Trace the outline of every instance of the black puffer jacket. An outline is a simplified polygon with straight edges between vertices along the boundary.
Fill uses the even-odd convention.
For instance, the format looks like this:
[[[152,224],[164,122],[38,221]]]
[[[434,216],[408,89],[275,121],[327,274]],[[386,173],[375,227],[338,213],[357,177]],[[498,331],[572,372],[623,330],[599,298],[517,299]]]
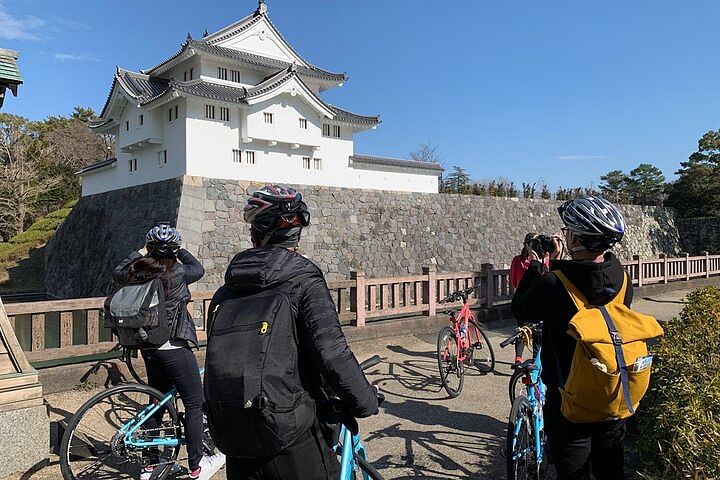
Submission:
[[[174,339],[185,340],[198,347],[198,343],[195,325],[187,310],[187,304],[191,297],[188,286],[202,278],[205,272],[203,267],[200,263],[191,253],[184,249],[180,249],[177,255],[179,263],[175,263],[164,282],[167,286],[165,294],[166,298],[166,306],[169,320],[177,318]],[[124,284],[131,263],[136,260],[142,258],[142,254],[135,251],[120,263],[112,272],[113,279],[120,284]]]
[[[592,305],[603,305],[608,303],[621,288],[625,272],[619,260],[611,253],[606,253],[603,263],[565,260],[553,261],[550,266],[551,272],[544,274],[544,266],[539,262],[533,261],[520,282],[512,300],[512,312],[517,320],[529,323],[544,322],[541,360],[543,365],[542,378],[546,385],[555,389],[559,386],[558,367],[564,380],[568,377],[576,342],[567,332],[569,322],[578,310],[561,281],[553,274],[551,270],[561,270],[575,286],[583,293]],[[624,302],[629,308],[634,294],[632,283],[628,281]]]
[[[376,414],[379,408],[375,390],[367,381],[343,334],[335,307],[322,273],[316,265],[299,254],[281,247],[262,247],[247,250],[236,255],[230,263],[225,276],[225,284],[215,294],[209,308],[210,313],[215,311],[215,306],[228,299],[240,297],[287,283],[299,341],[298,355],[299,359],[298,371],[302,385],[316,402],[326,400],[327,386],[340,397],[349,414],[359,418]]]

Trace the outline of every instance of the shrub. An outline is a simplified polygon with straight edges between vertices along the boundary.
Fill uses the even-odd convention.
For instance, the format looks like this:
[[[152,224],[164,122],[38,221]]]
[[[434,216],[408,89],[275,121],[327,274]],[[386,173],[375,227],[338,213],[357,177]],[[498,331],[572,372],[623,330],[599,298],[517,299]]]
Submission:
[[[650,389],[643,402],[640,417],[640,429],[639,450],[646,463],[644,478],[669,480],[682,479],[720,479],[720,290],[708,286],[688,294],[688,303],[677,319],[665,324],[665,336],[655,351],[654,369]]]

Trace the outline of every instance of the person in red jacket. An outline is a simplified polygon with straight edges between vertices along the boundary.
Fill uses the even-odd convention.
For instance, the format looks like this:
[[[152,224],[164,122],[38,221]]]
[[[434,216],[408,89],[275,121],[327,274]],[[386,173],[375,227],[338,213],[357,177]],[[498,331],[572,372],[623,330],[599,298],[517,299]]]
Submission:
[[[512,259],[510,270],[510,282],[513,289],[517,289],[524,275],[534,258],[538,254],[533,255],[532,242],[538,236],[535,232],[530,232],[525,235],[522,252]],[[555,246],[555,251],[552,253],[544,253],[542,260],[547,270],[549,270],[550,259],[558,259],[562,256],[563,250],[562,243],[558,235],[553,235],[553,239]],[[516,355],[515,360],[515,365],[522,363],[523,359],[524,344],[521,341],[515,344]],[[537,347],[540,343],[533,341],[533,354],[537,354]],[[525,323],[518,320],[518,327],[522,326]]]

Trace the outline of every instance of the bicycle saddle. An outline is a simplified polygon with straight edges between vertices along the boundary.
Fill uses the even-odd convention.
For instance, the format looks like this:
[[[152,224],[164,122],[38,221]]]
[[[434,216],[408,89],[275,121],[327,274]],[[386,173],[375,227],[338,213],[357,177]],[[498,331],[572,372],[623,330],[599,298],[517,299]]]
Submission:
[[[523,363],[516,365],[512,365],[512,369],[516,370],[520,370],[528,373],[538,369],[537,365],[535,363],[535,359],[527,359],[529,360],[525,360]]]

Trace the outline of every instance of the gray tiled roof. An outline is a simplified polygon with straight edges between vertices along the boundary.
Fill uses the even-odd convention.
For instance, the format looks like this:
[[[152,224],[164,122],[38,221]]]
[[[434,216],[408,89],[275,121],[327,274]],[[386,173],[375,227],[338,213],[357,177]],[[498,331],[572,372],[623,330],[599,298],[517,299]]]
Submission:
[[[111,165],[116,162],[117,162],[117,158],[110,158],[105,160],[86,166],[76,173],[76,175],[81,175],[89,172],[95,170]]]
[[[110,93],[99,118],[104,118],[115,86],[119,84],[124,90],[140,104],[147,104],[173,90],[192,95],[215,100],[234,103],[243,102],[272,90],[293,78],[304,84],[298,73],[299,68],[291,64],[288,68],[281,70],[270,76],[254,87],[250,88],[229,86],[203,81],[180,82],[174,79],[170,81],[160,78],[137,73],[118,68]],[[336,115],[334,120],[364,125],[375,125],[380,122],[379,117],[359,115],[328,104],[308,88],[308,92],[321,104]],[[97,122],[91,126],[98,127],[105,123]]]
[[[354,162],[370,165],[387,166],[404,168],[408,168],[433,171],[439,173],[445,170],[438,164],[434,163],[410,160],[391,158],[363,155],[354,155],[349,158]]]

